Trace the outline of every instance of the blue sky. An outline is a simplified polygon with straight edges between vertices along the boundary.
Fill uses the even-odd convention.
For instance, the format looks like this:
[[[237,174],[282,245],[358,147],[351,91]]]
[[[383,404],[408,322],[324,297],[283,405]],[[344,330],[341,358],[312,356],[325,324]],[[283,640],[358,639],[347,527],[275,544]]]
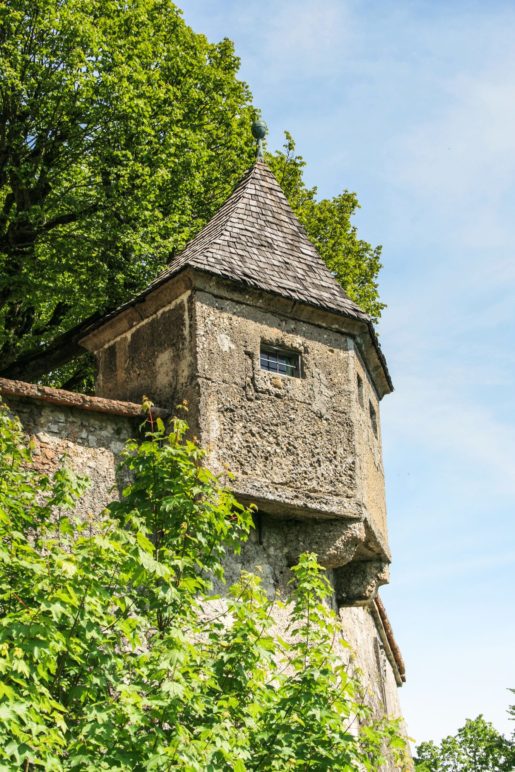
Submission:
[[[515,687],[515,322],[515,4],[511,2],[376,0],[178,0],[190,25],[213,40],[232,38],[242,61],[241,73],[270,127],[270,148],[281,146],[283,129],[291,131],[307,163],[306,182],[317,185],[321,196],[331,196],[346,188],[357,192],[363,207],[355,221],[363,238],[384,247],[380,292],[388,307],[378,328],[397,390],[381,404],[391,544],[394,556],[391,584],[381,592],[407,664],[408,682],[399,693],[410,733],[418,741],[454,733],[466,718],[482,713],[502,731],[511,732],[515,726],[507,720],[508,687]]]

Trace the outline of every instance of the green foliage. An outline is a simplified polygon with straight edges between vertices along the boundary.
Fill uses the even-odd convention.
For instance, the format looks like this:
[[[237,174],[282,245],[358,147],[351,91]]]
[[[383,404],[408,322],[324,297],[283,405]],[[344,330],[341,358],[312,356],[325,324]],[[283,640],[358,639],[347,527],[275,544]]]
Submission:
[[[481,714],[474,720],[467,720],[454,736],[449,736],[443,739],[439,746],[432,742],[424,742],[417,746],[417,757],[415,761],[416,769],[428,772],[438,772],[446,770],[450,772],[476,772],[480,770],[495,772],[509,772],[515,768],[515,745],[496,730],[491,723],[486,721]]]
[[[91,367],[86,357],[67,365],[78,353],[75,326],[120,304],[144,288],[217,210],[256,155],[250,128],[256,114],[247,85],[238,79],[239,60],[229,39],[214,45],[188,27],[172,0],[8,0],[0,5],[0,358],[4,374],[32,380],[51,370],[53,384],[87,388]],[[346,192],[329,201],[315,202],[315,190],[308,190],[302,180],[303,159],[293,154],[293,141],[288,136],[288,152],[268,157],[306,229],[350,295],[376,318],[382,307],[376,296],[380,251],[359,240],[349,220],[358,205],[355,195]]]
[[[322,257],[350,297],[365,311],[371,315],[373,319],[378,320],[385,305],[379,301],[378,286],[378,275],[381,268],[381,247],[373,247],[368,243],[358,238],[357,229],[351,223],[351,219],[359,205],[356,194],[346,190],[331,199],[316,200],[317,188],[307,188],[303,180],[303,170],[305,163],[302,157],[295,154],[295,144],[290,134],[286,133],[284,152],[279,151],[274,154],[267,154],[267,161],[274,172],[293,208]]]
[[[186,423],[176,418],[168,434],[159,420],[141,444],[128,443],[122,467],[133,476],[122,497],[100,516],[81,521],[74,513],[76,500],[86,483],[62,467],[51,479],[33,469],[19,426],[2,407],[0,411],[0,769],[91,770],[288,770],[378,770],[388,748],[402,770],[404,745],[395,722],[373,723],[358,682],[345,670],[334,646],[341,639],[337,619],[328,606],[329,585],[313,555],[303,555],[292,578],[289,626],[281,638],[273,625],[274,601],[266,597],[258,578],[244,573],[225,600],[213,595],[213,579],[223,580],[223,560],[227,550],[237,550],[251,528],[251,515],[202,465],[202,451],[186,437]]]
[[[254,155],[250,124],[255,113],[247,86],[237,78],[239,61],[229,40],[213,45],[188,27],[172,0],[10,0],[0,5],[0,291],[2,360],[6,363],[21,352],[38,346],[99,310],[114,307],[147,284],[175,251],[181,248],[223,201],[240,174],[250,163]]]

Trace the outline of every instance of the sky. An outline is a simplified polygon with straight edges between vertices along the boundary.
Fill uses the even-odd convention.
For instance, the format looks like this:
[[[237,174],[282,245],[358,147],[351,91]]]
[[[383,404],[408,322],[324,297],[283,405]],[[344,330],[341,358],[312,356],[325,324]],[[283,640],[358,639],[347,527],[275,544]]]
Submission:
[[[189,24],[214,42],[229,36],[241,58],[241,73],[270,128],[269,149],[281,147],[284,129],[292,133],[307,164],[305,178],[326,198],[346,188],[357,192],[362,208],[355,219],[361,238],[384,247],[380,296],[388,306],[378,327],[396,389],[381,406],[392,562],[391,583],[381,593],[407,666],[407,683],[399,693],[409,732],[416,741],[442,738],[481,713],[505,734],[515,729],[505,710],[515,698],[507,689],[515,686],[515,319],[515,2],[446,0],[177,0]]]

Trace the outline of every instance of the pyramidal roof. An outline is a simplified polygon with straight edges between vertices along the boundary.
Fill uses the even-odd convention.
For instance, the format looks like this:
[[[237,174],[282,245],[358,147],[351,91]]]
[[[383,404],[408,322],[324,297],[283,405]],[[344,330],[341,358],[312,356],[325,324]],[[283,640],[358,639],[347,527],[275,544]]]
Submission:
[[[319,255],[291,208],[274,175],[263,161],[258,160],[245,174],[231,195],[212,219],[146,290],[145,294],[155,286],[161,284],[187,266],[202,270],[264,290],[361,319],[368,320],[368,316],[347,296]]]

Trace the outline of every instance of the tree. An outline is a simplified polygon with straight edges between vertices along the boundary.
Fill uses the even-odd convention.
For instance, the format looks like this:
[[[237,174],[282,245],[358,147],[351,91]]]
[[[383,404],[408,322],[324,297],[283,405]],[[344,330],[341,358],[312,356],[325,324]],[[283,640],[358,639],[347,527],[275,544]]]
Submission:
[[[212,595],[212,577],[223,578],[223,560],[227,550],[237,550],[251,527],[251,514],[202,465],[202,450],[185,438],[186,422],[175,418],[169,433],[159,421],[141,443],[129,442],[122,462],[133,477],[122,498],[90,521],[79,521],[73,507],[86,483],[61,467],[52,479],[34,470],[19,427],[3,406],[0,412],[0,764],[4,769],[87,770],[117,769],[134,770],[283,770],[288,769],[377,770],[390,752],[401,770],[405,745],[395,722],[373,723],[358,681],[343,666],[332,644],[341,635],[336,617],[325,601],[331,589],[313,555],[303,555],[293,572],[289,627],[282,640],[273,631],[274,601],[267,598],[257,577],[244,573],[224,604]]]
[[[239,63],[230,40],[213,45],[188,27],[171,0],[10,0],[0,6],[0,253],[1,359],[6,365],[54,340],[59,334],[121,302],[142,288],[220,205],[253,154],[250,125],[254,112],[248,87],[236,77]],[[60,342],[61,358],[69,356],[65,343],[75,344],[73,337]],[[32,369],[35,376],[42,371],[41,363]]]
[[[50,383],[83,388],[90,369],[84,357],[78,360],[78,339],[86,324],[139,292],[212,216],[256,155],[249,127],[256,114],[247,85],[238,79],[239,60],[229,39],[213,45],[188,27],[172,0],[8,0],[0,5],[0,357],[3,375],[34,380],[51,371]],[[306,229],[351,296],[376,318],[381,313],[376,291],[380,251],[359,240],[349,221],[358,204],[355,196],[346,192],[330,201],[318,202],[302,180],[303,159],[294,155],[290,136],[287,153],[268,157]]]
[[[481,714],[474,720],[467,720],[464,726],[460,728],[455,736],[449,736],[443,739],[439,746],[432,742],[425,742],[417,746],[416,769],[431,772],[438,772],[445,770],[453,772],[476,772],[480,770],[495,772],[509,772],[515,768],[515,745],[497,731],[491,723],[486,721]]]

